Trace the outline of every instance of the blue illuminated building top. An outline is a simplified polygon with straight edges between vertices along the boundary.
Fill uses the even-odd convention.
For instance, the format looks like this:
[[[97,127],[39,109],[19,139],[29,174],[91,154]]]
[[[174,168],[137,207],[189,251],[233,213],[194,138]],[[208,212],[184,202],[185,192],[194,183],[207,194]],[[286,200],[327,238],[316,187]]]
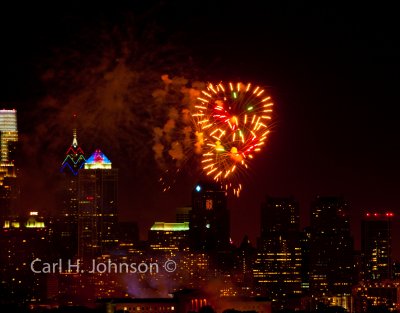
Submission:
[[[85,169],[110,169],[112,168],[112,164],[110,160],[98,149],[97,149],[87,160],[84,166]]]

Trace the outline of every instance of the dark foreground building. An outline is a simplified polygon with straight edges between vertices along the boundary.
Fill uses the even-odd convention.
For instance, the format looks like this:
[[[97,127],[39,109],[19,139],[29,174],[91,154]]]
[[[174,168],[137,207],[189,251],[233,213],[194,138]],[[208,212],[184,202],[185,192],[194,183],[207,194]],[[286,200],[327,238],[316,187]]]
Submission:
[[[380,213],[374,212],[376,213],[366,213],[362,223],[362,235],[361,239],[363,268],[364,280],[378,280],[391,279],[392,275],[391,248],[391,220],[394,215],[392,212]]]
[[[351,305],[351,290],[354,283],[354,260],[353,240],[350,233],[349,203],[340,197],[322,197],[318,196],[311,206],[311,223],[310,254],[310,291],[316,302],[323,302],[330,304],[339,305],[349,310]]]
[[[217,313],[221,313],[227,310],[248,311],[255,311],[259,313],[271,313],[271,302],[264,298],[236,297],[216,297],[206,293],[196,290],[181,290],[171,295],[171,298],[159,298],[135,299],[131,298],[109,299],[104,299],[101,301],[107,313],[120,312],[139,312],[143,313],[166,312],[186,313],[189,312],[198,312],[203,309],[208,308],[212,309]]]
[[[258,251],[253,270],[255,281],[260,291],[261,295],[270,297],[274,301],[283,306],[288,302],[294,298],[300,298],[301,294],[301,271],[302,261],[299,225],[299,203],[292,198],[279,197],[267,197],[261,208],[261,236],[258,242]]]

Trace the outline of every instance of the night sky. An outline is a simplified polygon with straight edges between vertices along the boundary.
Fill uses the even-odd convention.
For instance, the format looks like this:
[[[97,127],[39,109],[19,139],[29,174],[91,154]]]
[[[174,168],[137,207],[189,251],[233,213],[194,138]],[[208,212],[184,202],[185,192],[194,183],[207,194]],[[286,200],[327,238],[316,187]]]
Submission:
[[[233,81],[252,82],[267,88],[274,98],[273,128],[266,149],[258,155],[244,180],[244,190],[239,199],[229,198],[233,238],[236,243],[247,233],[253,241],[259,233],[259,206],[266,195],[279,196],[293,195],[300,201],[302,227],[308,224],[310,202],[318,195],[338,195],[350,200],[353,230],[358,246],[360,217],[365,210],[390,210],[399,214],[400,141],[398,127],[400,48],[398,36],[399,24],[396,9],[382,4],[355,6],[321,3],[316,6],[302,1],[268,4],[264,1],[200,1],[123,1],[83,6],[64,1],[44,7],[32,6],[0,7],[0,102],[3,108],[17,107],[21,146],[19,164],[22,189],[21,210],[36,209],[48,212],[56,211],[57,175],[66,150],[71,142],[71,113],[77,111],[79,121],[79,141],[87,155],[99,147],[113,162],[113,166],[120,169],[120,219],[138,221],[144,239],[148,228],[154,221],[173,221],[176,207],[190,204],[191,189],[198,177],[198,172],[187,166],[170,192],[163,194],[157,181],[160,174],[152,153],[152,129],[148,120],[163,112],[160,108],[152,115],[152,91],[161,85],[161,74],[206,82]],[[108,92],[98,92],[97,85],[111,77],[106,73],[113,73],[116,84],[109,93],[122,91],[123,96],[114,103]],[[106,108],[96,103],[101,97],[108,99]],[[125,65],[120,72],[114,70],[122,59]],[[396,257],[400,257],[400,248],[394,239]],[[126,79],[135,83],[124,85]]]

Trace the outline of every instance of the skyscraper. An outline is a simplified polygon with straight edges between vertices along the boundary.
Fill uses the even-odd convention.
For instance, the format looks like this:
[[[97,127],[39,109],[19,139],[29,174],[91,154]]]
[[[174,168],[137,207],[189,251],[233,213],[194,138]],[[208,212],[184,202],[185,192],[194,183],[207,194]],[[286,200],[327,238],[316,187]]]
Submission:
[[[0,145],[1,151],[0,184],[2,184],[4,177],[9,176],[15,176],[15,155],[16,145],[18,140],[17,119],[17,113],[15,109],[10,110],[2,109],[0,112]]]
[[[310,227],[305,227],[301,233],[300,241],[301,245],[302,263],[301,269],[302,283],[302,291],[303,295],[307,295],[309,291],[310,268],[310,249],[311,235],[311,231]]]
[[[362,223],[362,234],[361,241],[364,278],[366,280],[376,280],[391,279],[391,220],[394,215],[392,212],[382,213],[366,213]]]
[[[60,236],[59,240],[62,247],[61,256],[66,258],[70,258],[76,254],[77,244],[78,222],[78,173],[80,169],[82,169],[86,161],[85,159],[83,150],[79,147],[77,137],[77,129],[73,128],[73,136],[71,145],[66,152],[66,155],[61,165],[62,181],[63,186],[61,198],[62,198],[61,210],[59,215],[59,219],[57,223],[58,232]]]
[[[261,236],[258,242],[258,251],[254,266],[254,277],[258,286],[264,294],[283,305],[286,300],[301,295],[301,269],[302,261],[300,237],[299,224],[299,204],[292,198],[282,198],[268,197],[261,208]]]
[[[192,248],[196,251],[206,251],[213,252],[226,250],[230,243],[230,218],[229,211],[227,207],[227,198],[226,193],[218,184],[201,182],[196,185],[192,193],[192,209],[190,215],[190,239]]]
[[[0,112],[0,147],[1,151],[0,156],[0,218],[2,223],[10,214],[14,213],[19,194],[19,191],[16,180],[17,176],[15,164],[15,153],[18,140],[17,119],[17,113],[15,109],[9,110],[3,108]]]
[[[317,197],[313,203],[311,209],[311,227],[310,250],[310,291],[313,296],[318,299],[322,299],[325,297],[349,297],[351,293],[351,287],[353,283],[354,275],[353,252],[353,240],[350,233],[349,204],[343,199],[339,197]]]
[[[233,264],[233,259],[231,254],[230,233],[230,215],[227,206],[227,196],[226,191],[222,190],[221,186],[217,184],[209,182],[199,182],[192,191],[192,209],[190,215],[190,227],[189,234],[190,248],[193,252],[200,253],[206,253],[209,257],[210,267],[216,269],[219,275],[228,274],[232,268]]]
[[[86,162],[83,169],[79,171],[78,180],[78,256],[81,258],[92,258],[112,249],[117,244],[117,202],[118,170],[112,168],[112,163],[100,150],[96,150]]]
[[[80,146],[79,148],[77,137],[77,130],[75,127],[73,130],[73,139],[71,145],[68,149],[66,153],[65,159],[63,160],[61,168],[61,172],[70,174],[71,175],[76,176],[78,175],[78,171],[83,168],[85,162],[86,162],[83,151]]]

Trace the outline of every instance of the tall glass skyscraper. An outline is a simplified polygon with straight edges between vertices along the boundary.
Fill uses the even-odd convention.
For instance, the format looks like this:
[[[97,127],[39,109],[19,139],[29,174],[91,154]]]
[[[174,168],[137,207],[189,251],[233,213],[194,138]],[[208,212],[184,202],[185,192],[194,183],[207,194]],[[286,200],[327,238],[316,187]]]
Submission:
[[[349,306],[348,302],[351,294],[351,288],[354,282],[354,259],[353,239],[350,232],[349,203],[340,197],[323,197],[319,196],[314,201],[311,208],[310,269],[310,291],[316,300],[321,301],[330,301],[333,297],[338,301],[344,301],[343,307],[348,308]]]
[[[219,185],[212,182],[199,182],[192,191],[192,209],[190,212],[190,228],[189,233],[190,247],[194,252],[203,253],[207,253],[210,257],[210,264],[215,267],[218,271],[224,272],[228,272],[232,269],[233,261],[230,251],[231,247],[230,240],[230,213],[227,204],[227,195],[225,190]]]
[[[73,128],[72,136],[73,134],[72,142],[66,153],[65,157],[62,163],[60,171],[62,173],[61,178],[63,186],[63,191],[61,197],[62,202],[59,213],[58,228],[59,228],[60,242],[59,246],[62,247],[61,256],[67,259],[77,254],[78,219],[78,172],[83,168],[85,161],[84,153],[82,149],[78,144],[77,133],[77,129]]]
[[[102,254],[115,246],[117,242],[117,199],[118,177],[118,169],[113,169],[111,161],[99,150],[96,150],[86,162],[83,169],[79,171],[78,180],[78,257],[85,259],[90,259]]]
[[[195,187],[192,193],[192,209],[190,213],[190,234],[192,249],[195,251],[200,251],[213,252],[226,250],[230,243],[230,215],[227,206],[227,199],[226,192],[217,184],[207,182],[200,182]]]
[[[3,108],[0,112],[0,191],[0,214],[1,222],[10,215],[14,213],[19,193],[16,181],[15,153],[18,140],[17,119],[17,113],[15,109],[8,110]]]
[[[10,110],[2,109],[0,112],[0,142],[1,146],[0,165],[0,185],[3,185],[5,177],[16,177],[15,166],[15,155],[16,145],[18,140],[17,119],[17,113],[15,109]]]
[[[280,305],[284,305],[289,298],[299,298],[301,294],[301,269],[302,261],[299,224],[299,204],[294,198],[288,197],[267,197],[261,208],[261,236],[258,241],[258,251],[253,269],[253,273],[257,286],[260,290],[262,295],[268,296]]]

